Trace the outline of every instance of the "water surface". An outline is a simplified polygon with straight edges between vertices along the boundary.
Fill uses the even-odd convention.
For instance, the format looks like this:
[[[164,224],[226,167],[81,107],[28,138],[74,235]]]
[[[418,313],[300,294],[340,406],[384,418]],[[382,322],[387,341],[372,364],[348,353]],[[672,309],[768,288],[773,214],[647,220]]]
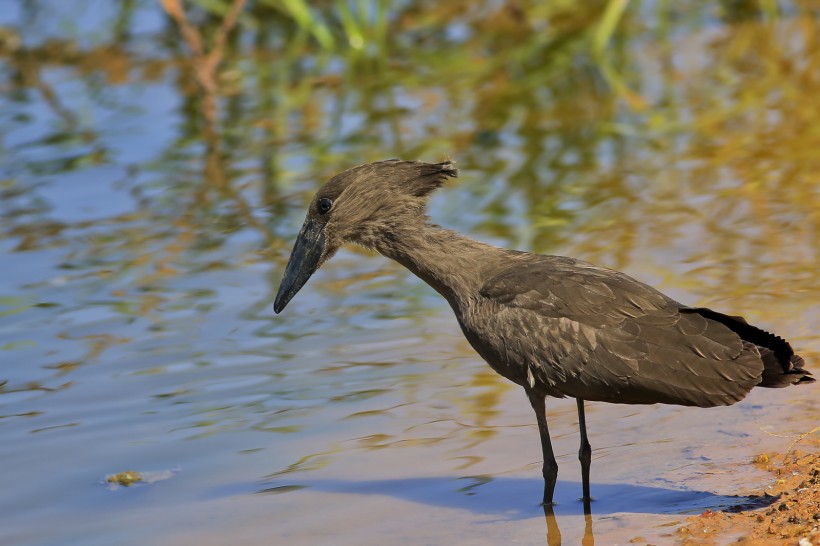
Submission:
[[[301,14],[277,3],[253,3],[228,36],[213,95],[203,94],[188,45],[158,3],[138,1],[115,3],[9,1],[0,18],[0,401],[2,544],[267,544],[285,539],[298,544],[543,544],[548,529],[541,508],[540,450],[533,416],[521,390],[498,377],[469,349],[443,299],[398,266],[356,249],[346,250],[318,273],[279,317],[271,306],[287,256],[312,192],[333,173],[359,163],[391,157],[458,161],[462,175],[432,200],[431,213],[436,222],[498,245],[579,257],[623,270],[685,302],[744,316],[790,340],[812,367],[819,361],[820,241],[820,28],[816,12],[800,3],[722,4],[645,2],[630,4],[610,34],[602,31],[606,4],[569,7],[494,2],[328,2]],[[564,545],[580,543],[589,526],[600,544],[622,544],[637,536],[663,543],[687,514],[729,506],[766,485],[771,477],[749,462],[758,453],[788,450],[794,436],[819,425],[816,389],[760,390],[729,409],[588,405],[588,426],[593,450],[592,520],[583,518],[574,401],[549,400],[550,427],[560,467],[556,515]],[[215,35],[226,11],[204,1],[188,6],[191,25],[207,38]],[[106,477],[129,469],[143,473],[146,481],[126,488],[106,483]]]

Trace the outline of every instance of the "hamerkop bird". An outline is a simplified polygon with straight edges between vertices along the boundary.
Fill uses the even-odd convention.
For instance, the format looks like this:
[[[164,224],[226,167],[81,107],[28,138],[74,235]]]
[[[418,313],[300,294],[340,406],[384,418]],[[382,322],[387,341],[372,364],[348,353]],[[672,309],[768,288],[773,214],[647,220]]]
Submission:
[[[558,472],[545,414],[545,396],[576,398],[581,440],[580,455],[584,501],[590,500],[589,472],[592,451],[586,435],[584,400],[631,404],[671,404],[706,407],[735,404],[754,387],[782,387],[814,381],[788,342],[777,336],[747,323],[743,318],[682,304],[622,273],[568,257],[541,255],[492,247],[427,222],[426,207],[430,194],[458,172],[450,161],[434,164],[393,159],[354,167],[333,177],[314,196],[289,260],[273,308],[279,314],[312,274],[346,242],[356,243],[397,261],[431,286],[448,301],[468,342],[496,372],[524,388],[537,419],[543,453],[544,505],[551,505]]]

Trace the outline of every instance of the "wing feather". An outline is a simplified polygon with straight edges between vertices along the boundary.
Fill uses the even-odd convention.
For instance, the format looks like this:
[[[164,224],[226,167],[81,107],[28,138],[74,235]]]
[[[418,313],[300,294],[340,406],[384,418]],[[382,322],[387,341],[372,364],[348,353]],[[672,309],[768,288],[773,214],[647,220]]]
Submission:
[[[697,313],[685,312],[686,307],[648,286],[618,272],[569,258],[519,254],[512,266],[486,281],[480,292],[487,306],[480,315],[484,318],[464,321],[465,334],[484,345],[474,347],[501,373],[522,384],[517,367],[531,375],[547,394],[623,403],[668,403],[703,406],[731,404],[743,398],[761,379],[763,364],[760,357],[744,350],[743,340],[725,324]],[[523,333],[524,341],[512,349],[508,344]]]

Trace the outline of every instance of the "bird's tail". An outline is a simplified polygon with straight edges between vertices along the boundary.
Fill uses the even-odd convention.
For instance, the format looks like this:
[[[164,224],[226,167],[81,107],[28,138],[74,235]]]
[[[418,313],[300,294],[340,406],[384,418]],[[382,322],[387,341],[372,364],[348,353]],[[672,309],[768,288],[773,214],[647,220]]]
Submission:
[[[811,373],[803,367],[805,363],[803,358],[793,353],[789,358],[786,366],[778,359],[775,352],[769,348],[757,345],[748,341],[744,341],[744,349],[752,351],[759,354],[764,364],[764,368],[762,378],[759,387],[779,388],[801,383],[810,383],[815,381]]]
[[[801,356],[795,354],[790,344],[781,337],[751,325],[742,317],[722,314],[707,308],[687,308],[685,312],[695,312],[709,319],[722,323],[738,335],[743,341],[744,350],[758,355],[764,363],[764,368],[761,381],[757,386],[775,388],[804,383],[810,383],[815,381],[810,371],[804,369],[805,361]]]

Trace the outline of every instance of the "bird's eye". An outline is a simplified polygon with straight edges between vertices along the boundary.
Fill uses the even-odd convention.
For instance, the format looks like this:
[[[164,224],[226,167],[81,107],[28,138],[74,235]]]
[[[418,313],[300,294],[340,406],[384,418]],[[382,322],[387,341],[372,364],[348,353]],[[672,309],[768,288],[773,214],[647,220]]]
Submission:
[[[328,212],[332,208],[333,202],[330,198],[320,198],[317,203],[317,209],[320,214],[324,214]]]

